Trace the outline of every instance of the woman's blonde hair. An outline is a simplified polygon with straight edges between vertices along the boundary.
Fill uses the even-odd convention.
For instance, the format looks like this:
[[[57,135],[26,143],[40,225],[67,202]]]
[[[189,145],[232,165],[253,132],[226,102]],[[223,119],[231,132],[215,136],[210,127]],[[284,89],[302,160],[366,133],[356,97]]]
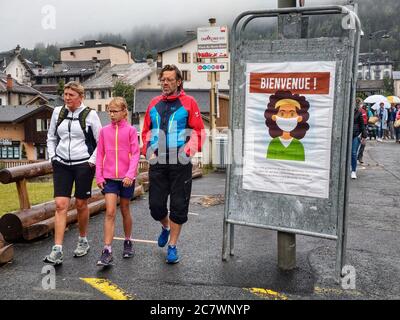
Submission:
[[[108,107],[108,108],[112,105],[113,105],[125,111],[125,119],[128,119],[128,105],[125,99],[126,98],[120,97],[115,97],[109,102]]]
[[[84,88],[79,82],[73,81],[71,81],[64,85],[64,90],[66,89],[70,89],[76,92],[82,97],[84,97]]]

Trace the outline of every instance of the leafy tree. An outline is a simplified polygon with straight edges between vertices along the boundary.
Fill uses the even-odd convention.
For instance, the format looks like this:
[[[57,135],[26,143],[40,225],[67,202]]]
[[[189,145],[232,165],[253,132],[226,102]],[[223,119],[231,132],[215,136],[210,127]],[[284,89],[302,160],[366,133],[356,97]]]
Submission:
[[[26,145],[22,144],[21,157],[23,159],[27,159],[27,156],[25,146]]]
[[[64,92],[64,88],[65,84],[64,80],[60,80],[58,83],[57,94],[60,96],[62,96]]]
[[[384,90],[383,94],[386,96],[390,96],[394,94],[394,81],[388,77],[384,77],[383,82],[384,80]]]
[[[364,92],[357,92],[357,98],[359,98],[363,100],[365,100],[367,98],[367,94]]]
[[[122,97],[126,99],[128,106],[128,110],[132,110],[133,103],[134,97],[134,90],[135,90],[133,86],[126,83],[118,80],[115,84],[112,90],[113,96],[114,97]]]

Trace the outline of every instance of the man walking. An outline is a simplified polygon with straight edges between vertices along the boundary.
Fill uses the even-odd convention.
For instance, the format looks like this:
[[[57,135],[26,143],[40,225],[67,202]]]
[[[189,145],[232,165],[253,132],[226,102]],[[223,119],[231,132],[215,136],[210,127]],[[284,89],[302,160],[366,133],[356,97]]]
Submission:
[[[200,151],[204,140],[204,126],[197,103],[193,97],[186,95],[183,89],[182,73],[175,65],[165,65],[159,76],[162,90],[162,94],[151,100],[146,112],[142,133],[143,146],[142,153],[150,161],[149,174],[149,205],[151,214],[154,219],[162,224],[162,230],[158,240],[158,246],[163,247],[169,242],[167,253],[166,262],[171,264],[179,262],[179,257],[176,245],[183,225],[187,220],[192,180],[192,166],[190,159],[195,153]],[[168,195],[170,199],[170,211],[169,216],[167,205]]]

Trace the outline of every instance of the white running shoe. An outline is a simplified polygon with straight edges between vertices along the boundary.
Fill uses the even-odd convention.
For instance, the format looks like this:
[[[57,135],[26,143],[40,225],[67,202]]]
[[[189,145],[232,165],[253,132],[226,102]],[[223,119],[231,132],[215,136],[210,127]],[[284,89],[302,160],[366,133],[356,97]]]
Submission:
[[[355,171],[352,171],[351,174],[351,179],[357,179],[357,176]]]

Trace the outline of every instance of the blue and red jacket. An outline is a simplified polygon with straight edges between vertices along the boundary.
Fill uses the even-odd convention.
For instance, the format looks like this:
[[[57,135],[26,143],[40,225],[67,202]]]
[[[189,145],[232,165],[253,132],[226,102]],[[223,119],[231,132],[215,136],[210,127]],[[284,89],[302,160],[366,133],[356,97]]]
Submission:
[[[193,156],[196,152],[200,152],[202,145],[205,140],[204,126],[199,108],[194,98],[185,94],[183,88],[175,95],[166,96],[162,95],[156,97],[152,99],[146,111],[142,133],[143,146],[141,152],[142,156],[154,152],[157,154],[164,151],[167,153],[173,149],[180,150],[182,147],[187,156]]]

